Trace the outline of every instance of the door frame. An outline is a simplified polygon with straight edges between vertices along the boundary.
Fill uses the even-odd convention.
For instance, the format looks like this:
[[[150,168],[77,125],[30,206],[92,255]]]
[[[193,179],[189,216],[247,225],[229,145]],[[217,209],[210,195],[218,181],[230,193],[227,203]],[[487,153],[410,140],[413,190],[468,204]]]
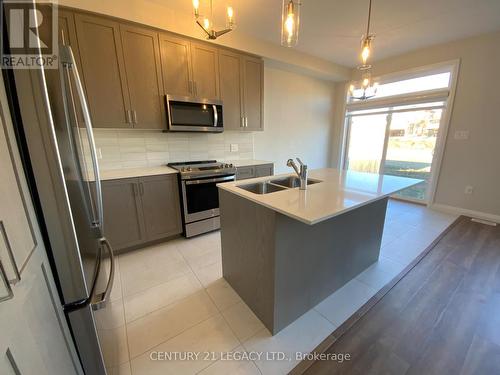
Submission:
[[[413,68],[376,77],[373,80],[385,83],[414,78],[445,69],[450,72],[450,82],[448,88],[448,95],[445,102],[438,132],[434,154],[431,164],[431,175],[429,182],[426,199],[422,201],[410,198],[398,198],[400,199],[429,206],[434,203],[445,150],[453,109],[458,79],[460,64],[460,59],[455,59],[434,64],[423,66]],[[349,84],[345,86],[345,105],[343,111],[343,126],[341,134],[339,168],[347,170],[347,155],[350,136],[350,126],[352,117],[346,117],[349,105],[347,102]],[[383,153],[385,157],[387,147],[387,143],[385,141]],[[387,142],[387,129],[386,131],[386,140]]]

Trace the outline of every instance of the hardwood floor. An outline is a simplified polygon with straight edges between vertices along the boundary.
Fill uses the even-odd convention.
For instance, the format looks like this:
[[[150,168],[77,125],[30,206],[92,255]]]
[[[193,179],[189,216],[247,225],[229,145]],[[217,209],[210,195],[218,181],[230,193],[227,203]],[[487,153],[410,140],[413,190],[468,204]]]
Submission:
[[[342,363],[331,361],[315,361],[304,373],[309,374],[500,374],[500,228],[472,222],[464,216],[390,291],[350,328],[336,339],[325,353],[350,353],[351,359]]]

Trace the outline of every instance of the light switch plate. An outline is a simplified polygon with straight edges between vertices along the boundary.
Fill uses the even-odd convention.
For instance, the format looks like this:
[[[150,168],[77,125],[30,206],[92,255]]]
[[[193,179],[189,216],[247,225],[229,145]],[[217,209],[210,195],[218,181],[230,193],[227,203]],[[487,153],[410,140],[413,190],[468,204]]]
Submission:
[[[230,152],[238,152],[239,149],[238,144],[230,144]]]
[[[454,134],[454,139],[457,140],[465,140],[469,139],[469,131],[467,130],[456,130]]]

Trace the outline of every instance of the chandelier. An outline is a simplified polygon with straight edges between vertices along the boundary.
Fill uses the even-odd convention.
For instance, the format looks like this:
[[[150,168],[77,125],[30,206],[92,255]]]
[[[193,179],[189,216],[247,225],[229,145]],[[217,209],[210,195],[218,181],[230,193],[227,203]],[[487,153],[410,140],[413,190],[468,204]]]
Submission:
[[[208,15],[200,15],[200,0],[193,0],[193,4],[195,20],[198,25],[202,28],[207,35],[207,39],[215,40],[220,36],[225,34],[233,30],[235,25],[234,18],[234,9],[230,6],[227,7],[226,20],[226,28],[222,30],[216,31],[214,28],[213,1],[214,0],[209,0],[210,14]]]
[[[362,36],[361,45],[361,58],[362,64],[356,68],[361,72],[361,79],[359,87],[351,84],[349,88],[349,91],[351,99],[364,100],[375,96],[378,88],[378,83],[373,82],[371,74],[372,65],[368,64],[368,59],[372,53],[372,43],[375,36],[370,33],[370,28],[372,4],[372,0],[369,0],[368,18],[366,34]]]
[[[283,0],[282,7],[282,24],[281,41],[281,45],[288,47],[292,47],[298,44],[298,40],[299,27],[300,15],[300,7],[301,5],[300,0]]]

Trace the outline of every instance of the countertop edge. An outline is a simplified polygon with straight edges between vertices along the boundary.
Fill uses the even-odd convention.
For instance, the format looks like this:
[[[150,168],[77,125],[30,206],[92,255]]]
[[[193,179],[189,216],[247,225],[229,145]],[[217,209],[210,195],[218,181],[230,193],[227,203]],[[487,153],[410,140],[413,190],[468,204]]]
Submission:
[[[178,173],[178,171],[165,165],[166,166],[129,168],[110,170],[100,170],[101,181],[107,181],[123,179],[143,177],[176,174]],[[249,159],[251,160],[228,160],[227,162],[235,164],[236,168],[272,164],[274,165],[274,162]]]
[[[237,186],[230,182],[226,187],[224,183],[216,185],[219,188],[255,203],[274,211],[284,215],[308,225],[314,225],[351,211],[375,202],[379,200],[387,198],[409,187],[416,185],[421,182],[416,182],[415,184],[378,196],[369,199],[364,202],[356,204],[352,206],[344,208],[339,211],[333,213],[317,219],[309,220],[307,218],[301,217],[277,207],[257,199],[258,195],[255,198],[233,188]],[[267,181],[271,179],[269,175],[264,177],[251,179],[250,183],[262,181]],[[275,178],[279,176],[293,176],[293,174],[285,174],[281,175],[271,176]],[[291,190],[299,190],[299,188],[288,189]]]

